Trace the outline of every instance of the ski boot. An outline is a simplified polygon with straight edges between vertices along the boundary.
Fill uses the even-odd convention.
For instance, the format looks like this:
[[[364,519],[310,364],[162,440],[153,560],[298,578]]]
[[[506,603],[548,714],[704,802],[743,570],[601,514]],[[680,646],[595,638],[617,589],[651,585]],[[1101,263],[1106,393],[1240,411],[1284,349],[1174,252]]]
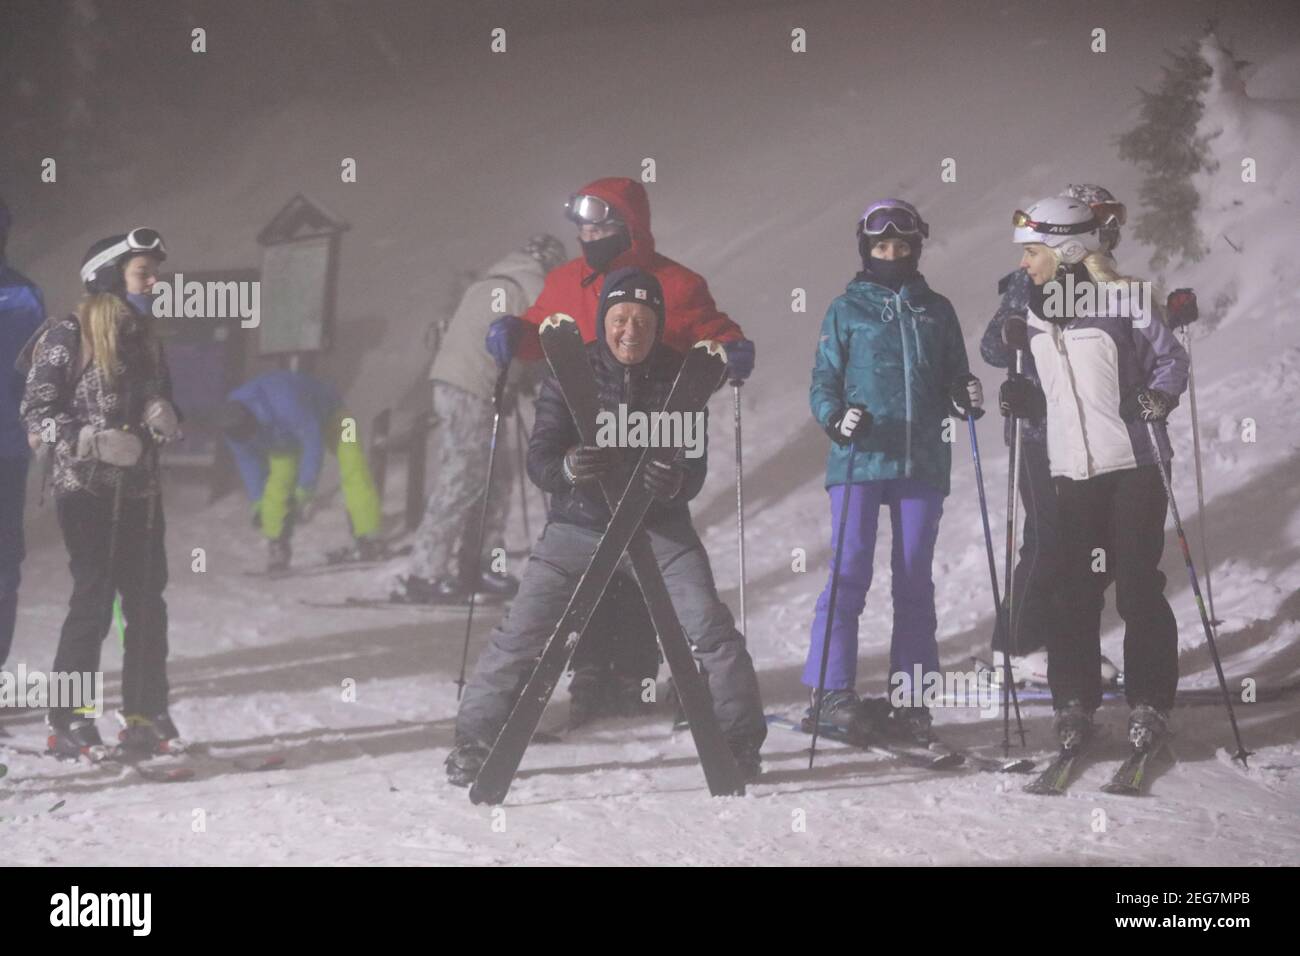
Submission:
[[[96,727],[94,717],[73,712],[51,711],[47,717],[49,733],[47,740],[47,750],[50,754],[65,759],[83,758],[98,763],[111,757],[110,750],[104,743]]]
[[[1168,717],[1152,705],[1146,704],[1137,704],[1131,709],[1128,727],[1128,737],[1135,751],[1145,752],[1157,745],[1168,735]]]
[[[284,535],[279,538],[268,540],[268,553],[266,571],[269,575],[281,574],[288,571],[292,555],[292,549],[289,537]]]
[[[1085,746],[1091,738],[1094,730],[1092,719],[1092,712],[1085,710],[1081,702],[1072,700],[1056,711],[1053,723],[1061,751],[1075,751]]]
[[[139,759],[162,755],[178,755],[186,751],[186,745],[180,740],[174,724],[166,712],[153,716],[137,714],[127,714],[119,711],[116,716],[122,726],[119,736],[119,750],[126,759]]]
[[[1009,659],[1013,681],[1018,688],[1027,684],[1047,686],[1047,652],[1042,650],[1023,655],[1011,655]],[[1002,651],[995,651],[993,657],[991,682],[994,687],[1001,687],[1004,681],[1006,656]]]
[[[862,728],[860,719],[861,701],[853,689],[839,689],[824,691],[819,718],[822,725],[829,725],[836,730],[847,734],[860,732]],[[802,730],[806,733],[812,733],[814,716],[817,703],[817,692],[814,688],[810,694],[810,702],[801,723]]]
[[[399,578],[394,588],[390,591],[389,600],[395,603],[450,606],[465,605],[468,595],[452,581],[446,578],[435,581],[421,577],[412,575]]]
[[[445,764],[448,782],[455,786],[468,788],[473,784],[489,753],[489,748],[476,743],[466,743],[455,746],[446,759]]]
[[[117,721],[122,724],[122,731],[116,736],[121,748],[132,752],[152,748],[151,753],[168,754],[174,757],[186,752],[191,747],[182,738],[167,710],[156,714],[123,714],[121,710],[117,712]],[[152,732],[140,730],[140,726],[151,728]]]
[[[926,746],[933,741],[932,727],[933,718],[928,707],[923,706],[891,708],[888,725],[888,734],[897,739]]]

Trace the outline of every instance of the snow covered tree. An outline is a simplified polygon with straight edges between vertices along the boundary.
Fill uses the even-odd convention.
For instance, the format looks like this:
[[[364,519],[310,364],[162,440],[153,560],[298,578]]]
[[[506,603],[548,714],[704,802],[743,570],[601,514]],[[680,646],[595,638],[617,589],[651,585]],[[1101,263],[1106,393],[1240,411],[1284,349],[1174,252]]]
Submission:
[[[1137,165],[1147,174],[1138,192],[1145,210],[1137,217],[1135,236],[1155,247],[1150,266],[1161,271],[1176,254],[1184,261],[1199,261],[1205,250],[1196,219],[1200,199],[1191,179],[1194,174],[1211,167],[1204,140],[1195,135],[1203,110],[1202,97],[1212,70],[1201,55],[1198,42],[1190,42],[1171,54],[1172,62],[1162,68],[1163,75],[1157,91],[1139,90],[1142,98],[1139,124],[1119,137],[1119,156]]]

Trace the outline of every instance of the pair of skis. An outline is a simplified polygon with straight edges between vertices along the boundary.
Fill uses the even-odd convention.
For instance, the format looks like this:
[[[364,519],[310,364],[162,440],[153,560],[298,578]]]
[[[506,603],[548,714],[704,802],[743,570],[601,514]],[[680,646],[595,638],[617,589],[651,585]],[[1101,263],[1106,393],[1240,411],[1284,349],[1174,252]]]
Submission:
[[[474,804],[500,804],[505,798],[526,749],[538,727],[543,712],[625,551],[629,556],[689,723],[711,795],[743,795],[745,782],[714,715],[711,700],[673,606],[649,540],[640,525],[653,499],[643,480],[650,462],[669,463],[676,449],[648,447],[624,488],[611,476],[601,477],[599,485],[613,515],[561,618],[556,625],[534,669],[468,794]],[[599,404],[595,379],[578,326],[570,316],[558,314],[546,318],[540,329],[541,344],[584,444],[596,445]],[[663,411],[684,414],[700,413],[724,377],[725,357],[720,345],[700,341],[686,355]]]
[[[1134,749],[1112,774],[1111,779],[1101,787],[1102,792],[1115,795],[1139,796],[1146,794],[1149,783],[1148,771],[1151,765],[1169,752],[1169,738],[1165,734],[1143,749]],[[1076,776],[1076,770],[1093,757],[1089,743],[1069,750],[1061,750],[1044,771],[1023,790],[1028,794],[1058,796],[1065,793]]]
[[[938,739],[932,739],[927,743],[911,742],[874,735],[860,736],[849,732],[833,724],[822,721],[818,727],[818,736],[826,738],[926,769],[940,771],[970,769],[986,772],[1023,774],[1032,772],[1035,766],[1033,761],[1023,758],[995,758],[952,746]],[[768,725],[811,735],[812,729],[812,718],[805,718],[798,723],[777,715],[767,715]]]

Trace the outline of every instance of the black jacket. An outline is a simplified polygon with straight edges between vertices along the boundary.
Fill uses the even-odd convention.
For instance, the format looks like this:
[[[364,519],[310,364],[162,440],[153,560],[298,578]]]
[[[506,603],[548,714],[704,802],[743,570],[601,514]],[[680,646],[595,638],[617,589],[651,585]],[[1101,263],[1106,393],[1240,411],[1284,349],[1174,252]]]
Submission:
[[[567,451],[582,441],[554,376],[548,376],[543,382],[535,404],[536,418],[529,444],[527,468],[530,479],[549,496],[548,520],[603,530],[612,516],[595,481],[574,487],[564,476],[561,463]],[[662,410],[683,360],[678,353],[658,342],[646,361],[636,366],[623,366],[608,352],[601,327],[596,341],[585,346],[596,380],[600,408],[617,414],[619,403],[625,403],[629,411],[652,412]],[[649,528],[676,519],[689,518],[688,502],[701,491],[707,471],[707,416],[701,457],[680,459],[686,470],[682,488],[672,500],[652,502],[643,522]],[[644,448],[620,449],[618,485],[624,488]]]

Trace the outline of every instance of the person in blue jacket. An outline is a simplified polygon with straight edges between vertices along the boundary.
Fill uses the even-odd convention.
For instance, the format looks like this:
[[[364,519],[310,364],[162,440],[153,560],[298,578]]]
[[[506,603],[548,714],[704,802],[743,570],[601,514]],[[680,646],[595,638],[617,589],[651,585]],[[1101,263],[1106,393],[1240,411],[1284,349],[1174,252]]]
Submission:
[[[811,412],[833,441],[825,478],[831,504],[832,554],[836,553],[842,510],[849,507],[833,617],[821,719],[847,730],[870,732],[879,715],[889,719],[873,728],[928,739],[931,715],[924,706],[901,706],[889,711],[864,706],[855,693],[859,620],[871,582],[879,510],[885,504],[891,515],[893,625],[890,659],[891,690],[910,705],[916,666],[925,674],[938,673],[937,626],[931,566],[951,467],[952,417],[981,416],[983,400],[979,379],[971,375],[960,325],[950,302],[930,288],[916,267],[929,228],[913,205],[893,198],[872,204],[857,224],[862,269],[829,307],[821,327],[810,391]],[[802,683],[813,689],[811,711],[815,708],[832,580],[817,601]]]
[[[353,545],[329,554],[330,562],[373,559],[381,556],[381,502],[355,427],[344,412],[341,396],[331,385],[303,373],[279,370],[256,377],[233,391],[217,416],[253,506],[253,521],[268,541],[268,572],[287,570],[291,557],[291,536],[295,520],[303,520],[314,496],[327,447],[335,451],[338,458],[342,491],[354,539]]]
[[[30,453],[26,432],[19,415],[25,377],[15,366],[23,347],[45,320],[45,311],[41,289],[7,263],[6,250],[11,221],[9,209],[0,197],[0,668],[5,664],[14,634],[21,564],[25,555],[23,517]]]

